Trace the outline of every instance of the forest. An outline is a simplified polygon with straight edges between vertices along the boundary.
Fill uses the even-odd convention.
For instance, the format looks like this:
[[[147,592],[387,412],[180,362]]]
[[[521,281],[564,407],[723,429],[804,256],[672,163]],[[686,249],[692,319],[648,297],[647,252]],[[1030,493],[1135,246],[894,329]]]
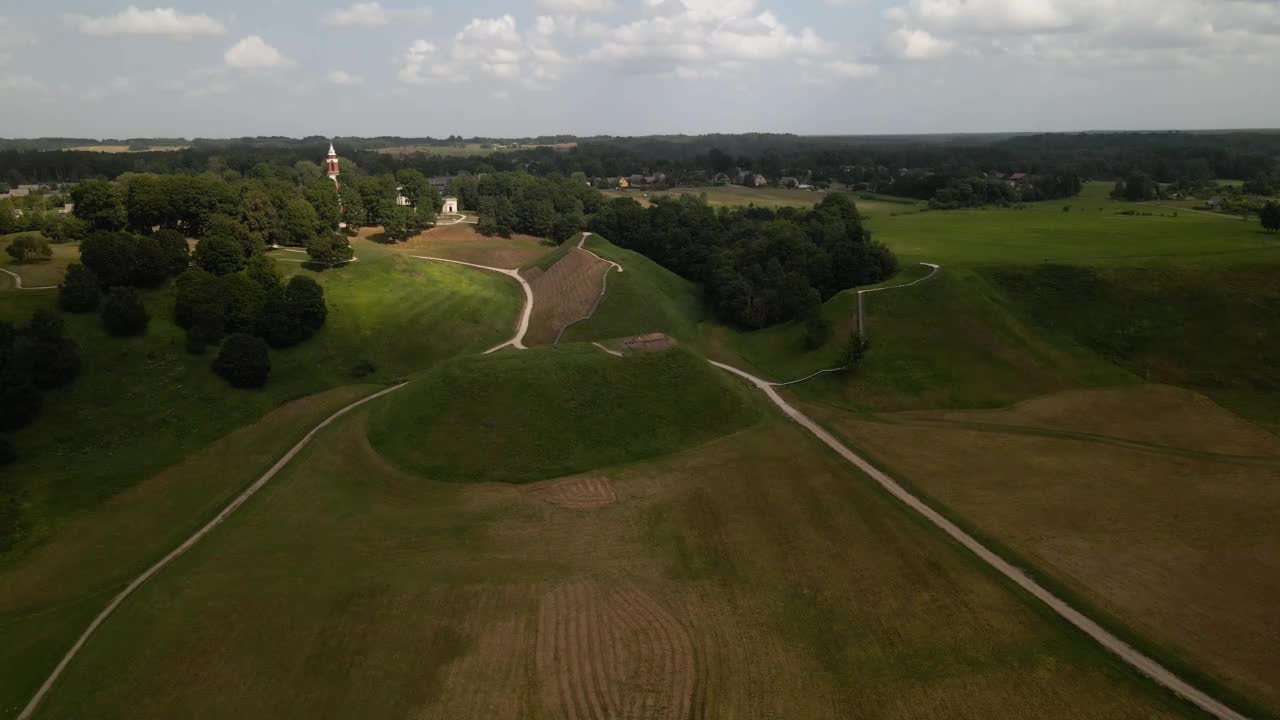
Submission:
[[[702,284],[712,305],[724,319],[746,329],[757,329],[781,322],[816,316],[822,302],[850,287],[881,282],[897,272],[897,258],[882,244],[874,241],[862,224],[854,203],[846,194],[829,194],[811,210],[784,208],[776,211],[760,208],[712,209],[699,197],[659,198],[648,210],[626,198],[613,199],[590,219],[590,228],[620,246],[638,251],[680,275]]]

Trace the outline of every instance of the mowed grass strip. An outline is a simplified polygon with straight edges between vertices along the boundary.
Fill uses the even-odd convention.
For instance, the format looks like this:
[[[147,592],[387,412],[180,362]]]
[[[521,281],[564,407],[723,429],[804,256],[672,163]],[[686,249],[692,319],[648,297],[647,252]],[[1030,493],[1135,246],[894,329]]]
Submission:
[[[966,553],[917,521],[801,430],[778,420],[663,459],[592,473],[592,484],[608,483],[613,501],[587,510],[548,503],[543,486],[442,483],[393,469],[367,444],[360,414],[330,428],[241,512],[122,607],[69,670],[39,717],[166,718],[189,716],[302,718],[333,716],[512,719],[528,717],[764,718],[768,717],[957,718],[1033,717],[1054,720],[1195,717],[980,567]]]
[[[272,352],[272,376],[262,391],[235,391],[209,369],[213,352],[198,357],[185,352],[184,332],[172,322],[173,294],[171,287],[143,293],[152,319],[145,337],[124,339],[108,336],[96,314],[63,315],[70,336],[79,344],[83,370],[71,386],[46,394],[44,412],[34,424],[12,435],[20,460],[10,468],[23,501],[24,513],[11,554],[19,555],[49,537],[66,518],[99,503],[184,458],[290,400],[355,382],[385,383],[423,369],[452,355],[480,351],[508,337],[522,301],[519,288],[510,280],[476,270],[404,258],[376,247],[361,249],[360,262],[317,274],[296,263],[280,262],[282,271],[308,273],[325,287],[330,313],[325,327],[311,340],[295,348]],[[54,308],[56,293],[9,293],[0,298],[0,319],[24,323],[37,308]]]
[[[255,479],[313,427],[337,410],[379,388],[365,385],[340,388],[289,403],[158,474],[141,481],[95,508],[77,515],[63,526],[56,539],[21,557],[10,556],[0,562],[0,710],[18,712],[92,619],[126,583],[184,540]]]
[[[979,535],[1008,550],[1015,563],[1033,570],[1145,651],[1251,717],[1276,717],[1280,706],[1280,663],[1274,649],[1280,641],[1280,530],[1280,440],[1187,389],[1135,387],[1049,396],[1000,411],[911,412],[870,418],[811,404],[805,409]]]
[[[741,385],[731,382],[702,359],[683,349],[617,358],[585,344],[555,348],[460,358],[444,364],[378,406],[373,415],[370,440],[390,461],[421,476],[439,480],[527,482],[663,455],[741,429],[761,417],[759,402]]]
[[[34,258],[22,263],[14,262],[12,257],[5,252],[14,239],[25,236],[43,237],[40,233],[28,232],[0,236],[0,267],[21,276],[24,288],[56,286],[61,282],[67,266],[79,260],[78,244],[74,243],[49,244],[54,254],[49,258]],[[0,290],[15,289],[13,279],[4,273],[0,273]]]
[[[581,249],[573,248],[567,254],[530,282],[534,296],[533,310],[525,343],[529,345],[553,344],[566,326],[591,315],[600,299],[606,275],[612,267]]]
[[[619,248],[598,235],[593,234],[586,240],[585,247],[606,259],[619,263],[624,269],[623,273],[613,272],[609,274],[607,295],[591,319],[573,326],[566,333],[563,341],[568,342],[615,339],[660,331],[686,342],[695,342],[699,334],[697,325],[707,317],[700,287],[678,276],[639,253]]]

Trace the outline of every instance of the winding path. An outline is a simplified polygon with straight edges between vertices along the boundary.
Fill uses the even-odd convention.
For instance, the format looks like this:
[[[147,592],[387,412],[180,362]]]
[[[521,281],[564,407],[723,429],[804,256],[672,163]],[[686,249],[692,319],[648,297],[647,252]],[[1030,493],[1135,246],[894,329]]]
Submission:
[[[265,473],[223,508],[221,512],[181,544],[133,580],[95,617],[60,661],[19,715],[17,720],[29,720],[66,669],[100,625],[138,588],[177,558],[183,555],[214,529],[220,525],[263,487],[299,453],[303,450],[320,431],[352,410],[378,398],[399,390],[408,383],[402,383],[358,400],[337,411],[311,430]]]
[[[1242,715],[1195,687],[1155,660],[1126,643],[1040,584],[936,511],[889,476],[850,449],[817,423],[784,400],[776,389],[780,385],[757,377],[730,365],[708,360],[713,366],[737,376],[756,386],[787,416],[873,480],[894,497],[975,555],[1133,668],[1220,720],[1249,720]],[[297,455],[324,428],[353,409],[405,387],[403,383],[359,400],[338,411],[314,428],[262,476],[224,508],[216,517],[158,562],[136,578],[98,614],[58,664],[19,716],[19,720],[29,720],[53,686],[93,633],[116,609],[136,589],[208,534],[255,494]],[[526,300],[517,332],[510,340],[489,350],[486,354],[510,347],[524,351],[523,339],[527,330],[533,304],[533,290],[517,271],[428,256],[411,256],[420,259],[462,265],[505,275],[518,281],[525,292]],[[915,285],[934,276],[940,267],[925,262],[934,269],[928,276],[907,284],[859,291],[859,299],[864,293]]]
[[[22,279],[20,275],[5,268],[0,268],[0,272],[10,276],[14,279],[15,285],[15,290],[34,291],[57,289],[59,286],[48,286],[24,287]]]
[[[527,333],[534,303],[534,297],[531,286],[519,273],[519,269],[506,269],[487,266],[461,261],[428,256],[419,256],[413,255],[412,258],[460,265],[480,269],[504,275],[515,279],[523,289],[526,298],[516,333],[511,339],[486,351],[484,354],[490,354],[509,347],[519,350],[527,349],[523,342],[524,338]]]
[[[568,323],[561,328],[552,345],[558,345],[570,326],[592,319],[606,296],[608,287],[608,271],[615,269],[620,273],[626,272],[622,266],[614,261],[608,260],[585,248],[583,243],[594,233],[584,232],[576,248],[588,254],[602,262],[608,263],[611,267],[607,270],[602,278],[602,288],[600,293],[587,315],[583,317]]]

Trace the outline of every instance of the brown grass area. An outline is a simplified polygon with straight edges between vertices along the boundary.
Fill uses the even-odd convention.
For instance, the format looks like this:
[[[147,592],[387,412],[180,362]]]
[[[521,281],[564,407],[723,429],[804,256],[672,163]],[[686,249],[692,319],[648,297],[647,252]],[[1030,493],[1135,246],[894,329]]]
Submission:
[[[546,271],[538,274],[529,281],[535,297],[526,344],[543,345],[553,343],[563,327],[588,315],[600,297],[604,277],[610,265],[575,247]]]
[[[1280,461],[1243,461],[1207,453],[1275,454],[1276,440],[1195,393],[1168,388],[1148,387],[1079,393],[1043,398],[997,412],[898,413],[880,423],[819,406],[807,409],[909,483],[1132,628],[1196,666],[1275,708],[1280,702],[1280,588]],[[1193,452],[1108,442],[1105,436],[1192,448]],[[958,423],[950,426],[921,419],[939,416]]]
[[[398,252],[414,255],[425,255],[507,269],[514,269],[535,261],[554,249],[548,242],[530,236],[514,235],[509,238],[483,236],[472,225],[460,224],[435,227],[410,238],[404,242],[383,246]],[[381,234],[381,227],[365,227],[359,231],[356,242],[373,242],[372,238]]]
[[[1229,412],[1204,395],[1184,388],[1152,384],[1118,388],[1071,391],[1025,401],[1006,409],[978,411],[923,411],[903,413],[893,416],[905,419],[942,421],[974,425],[996,425],[1105,436],[1117,439],[1220,454],[1280,457],[1280,438]]]
[[[531,487],[532,494],[555,506],[577,509],[591,509],[616,503],[617,497],[613,485],[607,477],[588,475],[544,482]]]
[[[995,580],[955,546],[924,528],[791,424],[766,424],[667,459],[592,473],[612,485],[618,501],[586,512],[549,503],[529,487],[437,483],[393,471],[371,452],[358,413],[332,427],[222,529],[134,597],[105,625],[50,698],[48,716],[172,718],[196,708],[207,717],[590,718],[616,720],[659,718],[1040,718],[1054,720],[1183,717],[1180,708]]]

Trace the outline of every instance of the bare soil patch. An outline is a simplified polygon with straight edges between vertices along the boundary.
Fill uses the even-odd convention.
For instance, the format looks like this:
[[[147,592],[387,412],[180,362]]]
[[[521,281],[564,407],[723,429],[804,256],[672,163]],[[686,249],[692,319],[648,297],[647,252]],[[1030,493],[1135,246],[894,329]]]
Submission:
[[[648,594],[629,584],[605,586],[594,581],[567,583],[544,596],[539,609],[536,665],[542,688],[542,705],[556,716],[576,720],[630,718],[652,720],[683,720],[689,717],[696,681],[694,650],[689,634],[670,612]]]
[[[515,269],[538,259],[555,248],[546,241],[526,235],[514,235],[509,238],[482,235],[469,223],[436,227],[409,238],[404,242],[384,246],[394,251],[414,255],[425,255],[507,269]],[[365,227],[358,232],[358,239],[368,241],[382,233],[381,227]]]
[[[625,350],[632,352],[659,352],[667,350],[675,346],[676,342],[673,338],[662,333],[652,333],[625,339],[622,344]]]
[[[535,498],[559,507],[574,509],[591,509],[610,505],[617,501],[617,495],[611,482],[606,476],[583,476],[551,481],[534,486],[531,493]]]
[[[605,275],[610,265],[575,247],[547,270],[530,279],[535,299],[526,344],[533,345],[552,344],[565,326],[589,316],[600,297]]]

